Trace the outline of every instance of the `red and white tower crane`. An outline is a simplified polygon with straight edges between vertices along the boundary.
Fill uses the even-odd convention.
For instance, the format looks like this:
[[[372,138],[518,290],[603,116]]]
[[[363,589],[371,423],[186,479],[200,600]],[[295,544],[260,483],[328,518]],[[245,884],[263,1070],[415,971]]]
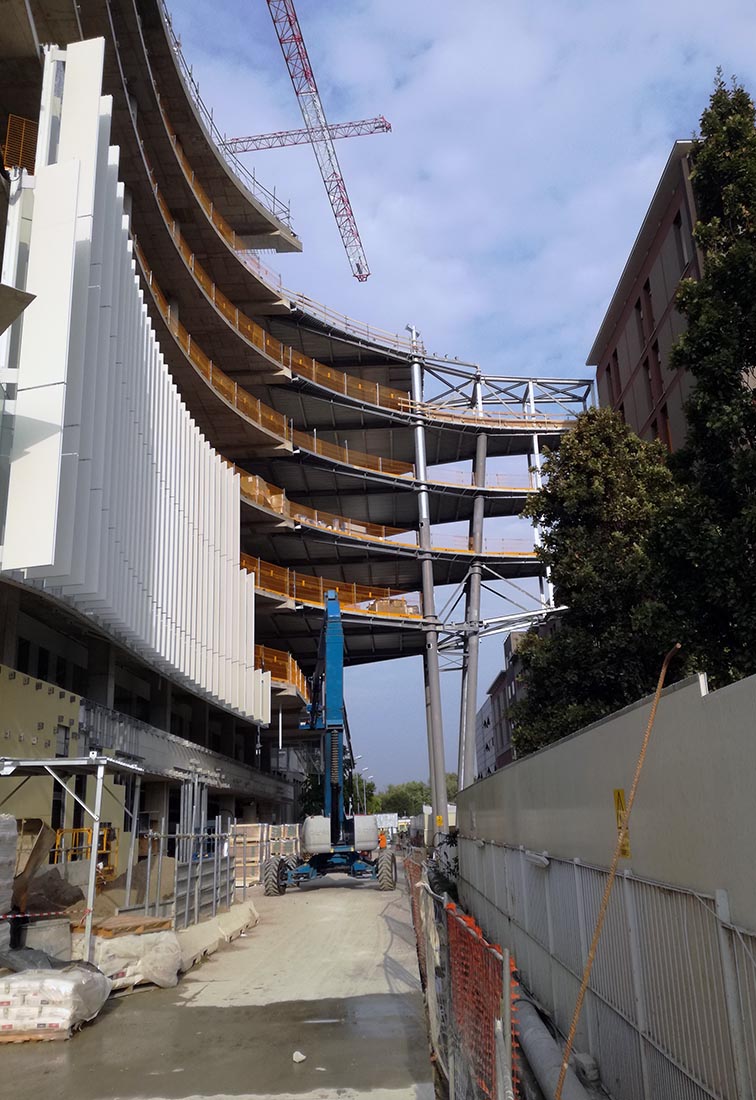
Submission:
[[[232,153],[237,154],[308,143],[313,142],[313,132],[307,128],[228,139],[222,142],[222,148]],[[391,125],[382,115],[372,119],[329,125],[325,134],[333,139],[338,139],[392,131]],[[318,137],[324,136],[318,132]]]
[[[340,168],[333,141],[333,136],[348,136],[341,133],[334,135],[327,121],[298,20],[293,0],[267,0],[268,6],[302,114],[309,140],[312,145],[348,259],[354,276],[360,281],[365,281],[370,273],[344,180]],[[365,124],[356,123],[343,125],[361,126]]]

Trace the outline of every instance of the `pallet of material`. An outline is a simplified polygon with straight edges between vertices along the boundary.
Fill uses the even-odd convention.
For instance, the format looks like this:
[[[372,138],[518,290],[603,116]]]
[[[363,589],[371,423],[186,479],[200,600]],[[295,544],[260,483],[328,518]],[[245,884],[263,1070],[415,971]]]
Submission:
[[[105,938],[114,938],[120,936],[145,934],[172,930],[172,919],[163,917],[147,916],[136,914],[124,914],[102,919],[94,919],[92,926],[92,932],[97,936]],[[74,931],[84,931],[86,920],[82,919],[72,926]]]
[[[270,831],[270,824],[257,822],[259,823],[236,824],[233,828],[233,835],[241,841],[246,836],[247,842],[264,842],[269,839]]]
[[[299,848],[299,840],[293,839],[282,839],[271,842],[271,855],[287,855],[298,854]]]
[[[231,854],[252,853],[258,853],[262,855],[268,855],[270,848],[270,842],[266,841],[246,841],[241,837],[231,841],[229,845],[229,850]]]
[[[34,1041],[66,1040],[71,1037],[72,1029],[68,1028],[57,1028],[53,1026],[40,1027],[33,1030],[17,1030],[14,1025],[7,1026],[0,1023],[0,1044],[19,1043]]]

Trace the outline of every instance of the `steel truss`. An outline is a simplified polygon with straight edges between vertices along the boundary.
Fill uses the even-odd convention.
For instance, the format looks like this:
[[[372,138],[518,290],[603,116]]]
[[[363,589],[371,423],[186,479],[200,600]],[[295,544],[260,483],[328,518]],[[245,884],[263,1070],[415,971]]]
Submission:
[[[542,487],[542,436],[565,431],[576,417],[595,402],[593,380],[502,376],[485,373],[478,366],[439,358],[423,352],[416,330],[408,326],[415,351],[412,361],[412,402],[418,414],[415,424],[415,453],[418,483],[418,540],[423,573],[423,627],[426,638],[424,661],[427,724],[433,809],[439,832],[447,827],[443,725],[439,679],[441,667],[461,672],[458,765],[460,790],[475,778],[475,736],[480,638],[518,630],[526,630],[565,610],[555,606],[552,586],[547,573],[539,577],[539,595],[534,595],[501,574],[483,559],[483,538],[488,429],[480,414],[496,409],[503,418],[511,417],[530,439],[530,455],[535,489]],[[430,529],[425,448],[425,410],[469,410],[478,428],[472,480],[473,512],[469,525],[469,541],[473,554],[467,573],[438,613],[435,606]],[[481,617],[481,597],[484,590],[494,594],[510,606],[501,616]],[[540,531],[535,527],[535,544],[540,546]],[[494,583],[506,585],[502,592],[490,585]],[[426,393],[431,381],[435,393]]]

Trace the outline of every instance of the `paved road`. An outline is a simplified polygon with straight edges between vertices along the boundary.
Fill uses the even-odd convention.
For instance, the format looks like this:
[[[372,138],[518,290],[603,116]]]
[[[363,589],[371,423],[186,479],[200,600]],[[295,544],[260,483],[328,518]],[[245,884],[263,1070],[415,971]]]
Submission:
[[[395,893],[380,893],[374,885],[334,877],[271,900],[252,892],[261,920],[255,929],[196,968],[173,990],[151,990],[110,1001],[98,1020],[67,1043],[34,1043],[0,1048],[3,1094],[18,1100],[195,1100],[200,1098],[250,1100],[332,1100],[433,1100],[431,1073],[408,901],[402,885]],[[291,1059],[296,1049],[307,1056],[299,1065]]]

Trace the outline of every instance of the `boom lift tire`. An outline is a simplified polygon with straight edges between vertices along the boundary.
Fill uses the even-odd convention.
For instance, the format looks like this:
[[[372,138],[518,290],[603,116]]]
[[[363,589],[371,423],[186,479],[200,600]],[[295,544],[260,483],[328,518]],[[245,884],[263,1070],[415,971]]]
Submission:
[[[266,860],[263,867],[264,896],[280,896],[285,894],[287,886],[287,867],[284,859],[276,856]]]
[[[378,855],[377,864],[378,868],[377,875],[379,890],[384,891],[392,891],[396,888],[397,882],[397,872],[396,859],[394,854],[386,850],[381,850]]]

